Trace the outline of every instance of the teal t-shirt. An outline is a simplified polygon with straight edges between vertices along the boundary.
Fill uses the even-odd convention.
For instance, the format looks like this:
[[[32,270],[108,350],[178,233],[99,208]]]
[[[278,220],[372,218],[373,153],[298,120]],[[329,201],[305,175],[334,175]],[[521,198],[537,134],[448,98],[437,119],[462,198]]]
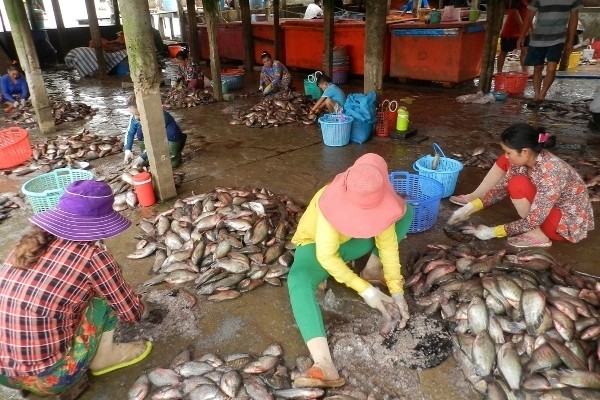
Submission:
[[[330,98],[335,101],[342,106],[344,105],[346,98],[346,96],[344,92],[336,85],[332,83],[330,83],[323,93],[321,97],[328,98]]]

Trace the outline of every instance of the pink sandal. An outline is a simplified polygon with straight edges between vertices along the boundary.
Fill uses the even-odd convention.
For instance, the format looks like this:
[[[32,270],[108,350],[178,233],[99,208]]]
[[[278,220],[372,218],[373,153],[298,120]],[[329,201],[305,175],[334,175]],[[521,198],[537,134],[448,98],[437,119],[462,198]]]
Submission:
[[[457,196],[451,196],[449,199],[450,202],[457,205],[461,206],[465,205],[470,202],[466,195],[459,195]]]
[[[518,248],[529,248],[533,247],[544,248],[549,247],[553,244],[551,240],[543,241],[542,240],[532,236],[527,233],[521,234],[507,239],[508,244]]]

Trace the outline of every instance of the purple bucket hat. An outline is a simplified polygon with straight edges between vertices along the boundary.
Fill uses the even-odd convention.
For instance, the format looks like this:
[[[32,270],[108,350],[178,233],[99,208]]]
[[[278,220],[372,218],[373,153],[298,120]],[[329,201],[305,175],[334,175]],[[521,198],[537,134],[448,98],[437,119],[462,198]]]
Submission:
[[[69,184],[64,193],[60,198],[58,204],[55,208],[36,214],[29,219],[31,222],[59,238],[76,241],[94,241],[109,238],[119,234],[131,226],[131,222],[112,208],[114,199],[111,188],[108,184],[91,180],[80,180]]]

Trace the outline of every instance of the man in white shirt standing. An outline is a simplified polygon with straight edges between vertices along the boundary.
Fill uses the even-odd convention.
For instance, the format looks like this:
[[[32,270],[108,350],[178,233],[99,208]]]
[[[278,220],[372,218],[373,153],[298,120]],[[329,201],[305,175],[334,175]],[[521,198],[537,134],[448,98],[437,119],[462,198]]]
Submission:
[[[314,4],[309,4],[305,12],[304,19],[318,19],[323,18],[323,12],[320,6],[321,2],[321,0],[314,0]]]

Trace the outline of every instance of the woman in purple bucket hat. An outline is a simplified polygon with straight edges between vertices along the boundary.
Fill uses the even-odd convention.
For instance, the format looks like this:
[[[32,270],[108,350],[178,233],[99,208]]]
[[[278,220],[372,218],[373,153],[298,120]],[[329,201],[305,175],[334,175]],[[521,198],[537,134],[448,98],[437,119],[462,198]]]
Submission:
[[[357,159],[353,166],[336,176],[334,180],[315,194],[302,217],[292,240],[296,247],[295,258],[288,277],[288,287],[292,309],[297,324],[314,362],[313,366],[294,380],[294,387],[338,387],[345,384],[344,378],[340,377],[331,357],[322,317],[316,295],[317,286],[331,276],[337,281],[355,290],[369,306],[380,311],[387,322],[384,326],[393,327],[397,322],[402,329],[409,318],[409,310],[403,295],[403,281],[399,256],[398,243],[405,238],[413,218],[413,208],[396,194],[389,180],[387,165],[383,157],[369,152]],[[345,264],[368,254],[370,258],[359,276]],[[391,297],[385,294],[371,283],[386,285]]]
[[[71,183],[54,208],[31,217],[32,230],[22,237],[0,268],[0,351],[0,384],[14,388],[43,395],[56,394],[66,391],[83,378],[90,368],[92,375],[100,375],[139,362],[151,352],[152,344],[148,341],[113,343],[113,335],[117,321],[138,322],[143,318],[146,307],[124,279],[117,262],[100,241],[117,235],[129,228],[132,223],[112,209],[113,199],[111,187],[105,183],[86,180]]]

